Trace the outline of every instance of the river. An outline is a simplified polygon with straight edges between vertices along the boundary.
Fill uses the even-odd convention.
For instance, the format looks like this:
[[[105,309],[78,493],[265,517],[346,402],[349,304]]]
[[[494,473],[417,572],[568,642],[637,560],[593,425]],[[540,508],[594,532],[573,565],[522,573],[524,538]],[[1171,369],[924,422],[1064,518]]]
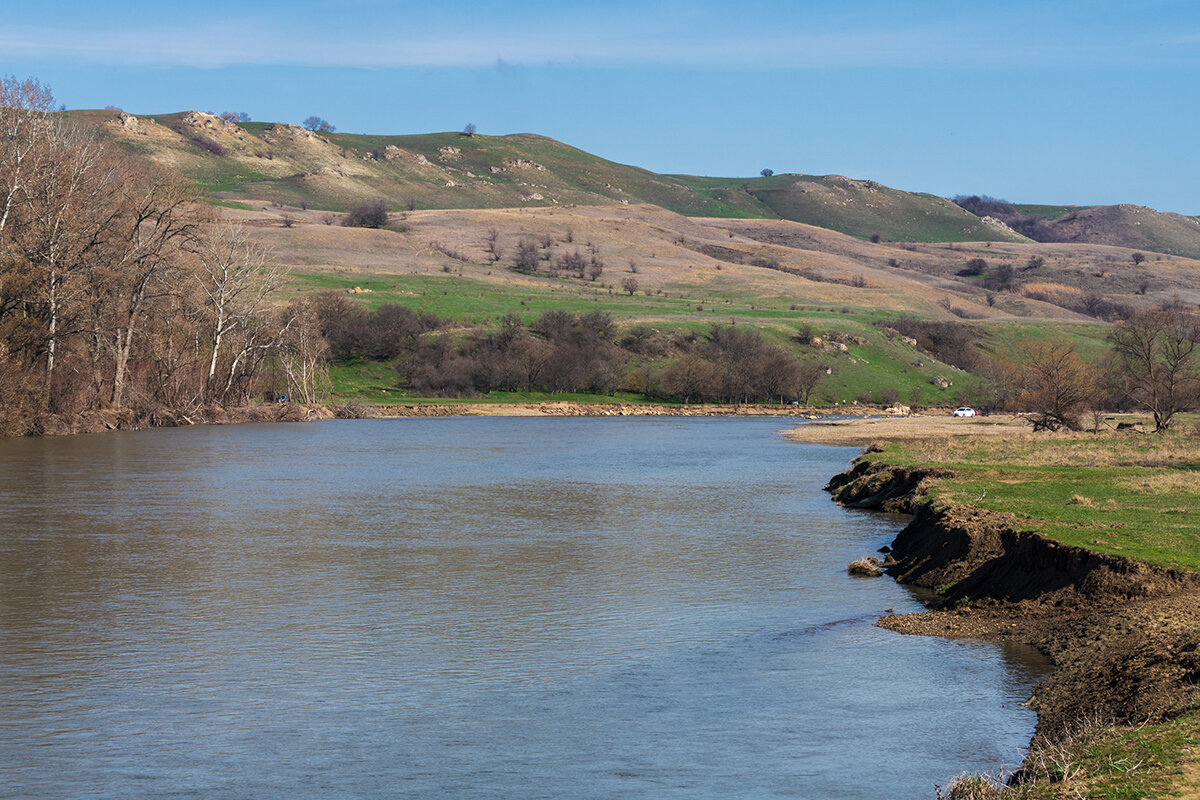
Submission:
[[[788,423],[760,418],[440,418],[205,427],[0,442],[0,796],[27,798],[879,798],[927,798],[957,772],[1017,765],[1036,719],[1022,704],[1043,667],[1028,654],[987,643],[901,636],[872,626],[881,613],[920,610],[919,601],[889,579],[851,578],[844,565],[892,540],[902,520],[835,506],[820,488],[855,455],[855,449],[790,443],[775,434]]]

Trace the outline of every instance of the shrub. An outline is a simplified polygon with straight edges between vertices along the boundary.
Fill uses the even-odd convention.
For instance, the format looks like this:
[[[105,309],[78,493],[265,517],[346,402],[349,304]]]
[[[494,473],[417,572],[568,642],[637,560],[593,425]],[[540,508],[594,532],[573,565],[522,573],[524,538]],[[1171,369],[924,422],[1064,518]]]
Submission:
[[[191,144],[198,148],[218,157],[223,157],[228,155],[228,151],[220,144],[214,141],[200,137],[190,139]]]
[[[347,227],[380,228],[387,224],[388,218],[388,212],[386,204],[381,200],[378,200],[359,205],[352,208],[344,219],[342,224]]]

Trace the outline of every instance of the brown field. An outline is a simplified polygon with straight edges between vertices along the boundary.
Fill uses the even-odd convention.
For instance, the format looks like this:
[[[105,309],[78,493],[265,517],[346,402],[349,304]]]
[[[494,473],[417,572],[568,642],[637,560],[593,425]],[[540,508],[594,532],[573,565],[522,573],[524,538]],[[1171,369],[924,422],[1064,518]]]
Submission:
[[[986,257],[990,263],[1024,263],[1032,254],[1043,254],[1049,266],[1042,269],[1079,286],[1082,273],[1098,262],[1119,275],[1120,248],[1093,245],[964,243],[952,244],[873,244],[821,228],[782,220],[737,220],[687,217],[649,205],[583,206],[556,208],[433,210],[392,213],[390,229],[372,230],[340,227],[340,216],[327,211],[278,208],[256,202],[254,211],[220,209],[224,216],[244,220],[254,230],[254,237],[286,265],[306,271],[340,273],[438,275],[449,273],[510,286],[545,289],[557,284],[547,277],[522,275],[512,270],[512,255],[522,238],[552,238],[552,256],[578,251],[588,259],[594,251],[606,267],[596,285],[620,291],[621,278],[633,275],[643,291],[672,293],[700,300],[734,294],[772,300],[907,312],[930,318],[986,320],[1022,319],[1095,322],[1084,315],[1020,293],[996,292],[990,306],[983,288],[953,276],[970,257]],[[1135,298],[1126,294],[1126,286],[1113,286],[1113,296],[1142,305],[1167,295],[1200,301],[1200,262],[1164,257],[1153,264],[1159,289]],[[495,264],[486,251],[489,230],[495,228],[504,256]],[[463,259],[448,257],[438,247],[457,252]],[[779,269],[753,264],[777,261]]]

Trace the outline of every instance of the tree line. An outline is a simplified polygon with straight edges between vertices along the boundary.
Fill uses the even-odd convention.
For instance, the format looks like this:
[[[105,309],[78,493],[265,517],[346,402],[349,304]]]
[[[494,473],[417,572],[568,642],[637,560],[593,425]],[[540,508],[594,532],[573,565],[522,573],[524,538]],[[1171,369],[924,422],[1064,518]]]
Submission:
[[[186,179],[130,161],[55,110],[51,91],[35,79],[0,78],[0,433],[36,432],[50,415],[77,416],[88,411],[109,410],[134,415],[244,401],[256,388],[256,379],[269,369],[300,394],[315,394],[320,380],[313,367],[323,358],[314,311],[301,302],[280,309],[267,301],[282,276],[279,267],[235,224],[218,224]]]
[[[986,379],[989,393],[986,407],[1025,413],[1036,430],[1084,429],[1086,415],[1091,412],[1093,429],[1099,428],[1103,411],[1145,411],[1151,414],[1155,432],[1171,429],[1180,413],[1200,408],[1200,317],[1193,308],[1175,300],[1134,313],[1112,325],[1106,339],[1108,350],[1098,362],[1088,363],[1068,341],[1056,340],[1034,342],[1026,346],[1019,361],[1002,354],[984,354],[965,332],[965,326],[947,338],[967,345],[958,360]],[[926,329],[922,322],[898,326],[913,333]]]
[[[321,331],[334,358],[395,362],[400,385],[418,395],[456,397],[472,396],[493,391],[610,394],[623,390],[658,399],[686,402],[806,402],[826,372],[826,366],[814,359],[800,359],[766,340],[757,330],[731,324],[714,324],[704,333],[685,332],[668,335],[643,324],[621,332],[607,312],[595,311],[582,314],[548,310],[526,325],[516,313],[504,316],[496,328],[462,329],[445,320],[389,303],[371,311],[340,292],[325,292],[314,300]]]

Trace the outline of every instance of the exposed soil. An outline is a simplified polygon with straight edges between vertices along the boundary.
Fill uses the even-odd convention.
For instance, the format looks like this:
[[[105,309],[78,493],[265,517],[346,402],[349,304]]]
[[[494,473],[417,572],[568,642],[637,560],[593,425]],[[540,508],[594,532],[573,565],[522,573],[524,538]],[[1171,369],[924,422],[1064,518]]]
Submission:
[[[394,405],[378,406],[376,416],[389,417],[499,416],[726,416],[765,415],[817,419],[829,410],[799,406],[752,404],[704,404],[677,406],[669,405],[607,403],[587,403],[562,401],[527,403],[486,403]],[[863,414],[880,413],[879,409],[858,406],[854,413]]]
[[[298,422],[337,418],[389,418],[412,417],[485,416],[543,417],[548,416],[591,417],[606,416],[674,416],[678,417],[771,416],[817,420],[830,413],[829,408],[760,404],[723,404],[667,405],[547,401],[523,403],[446,403],[375,405],[351,403],[342,405],[264,404],[231,407],[209,406],[185,413],[164,408],[152,411],[86,411],[74,416],[49,414],[22,421],[20,428],[10,435],[60,435],[207,424],[229,424],[249,422]],[[839,415],[867,415],[884,413],[866,405],[838,411]]]
[[[935,473],[928,470],[887,469],[861,464],[832,480],[828,488],[840,503],[914,512],[916,516],[894,541],[888,572],[902,582],[939,592],[935,609],[922,613],[884,617],[878,624],[900,633],[969,638],[1010,639],[1033,646],[1049,657],[1055,671],[1035,688],[1030,704],[1038,713],[1037,737],[1054,737],[1073,721],[1083,717],[1110,719],[1115,723],[1160,722],[1200,705],[1200,574],[1155,567],[1136,561],[1058,544],[1023,528],[1012,515],[964,507],[935,507],[919,504],[923,481]]]
[[[206,406],[186,413],[165,408],[138,412],[129,409],[86,411],[74,415],[58,414],[46,414],[22,421],[16,435],[65,435],[81,433],[96,433],[108,430],[136,430],[163,427],[179,427],[203,424],[228,424],[258,422],[300,422],[331,418],[337,415],[338,409],[319,405],[287,404],[259,404],[236,407]]]

